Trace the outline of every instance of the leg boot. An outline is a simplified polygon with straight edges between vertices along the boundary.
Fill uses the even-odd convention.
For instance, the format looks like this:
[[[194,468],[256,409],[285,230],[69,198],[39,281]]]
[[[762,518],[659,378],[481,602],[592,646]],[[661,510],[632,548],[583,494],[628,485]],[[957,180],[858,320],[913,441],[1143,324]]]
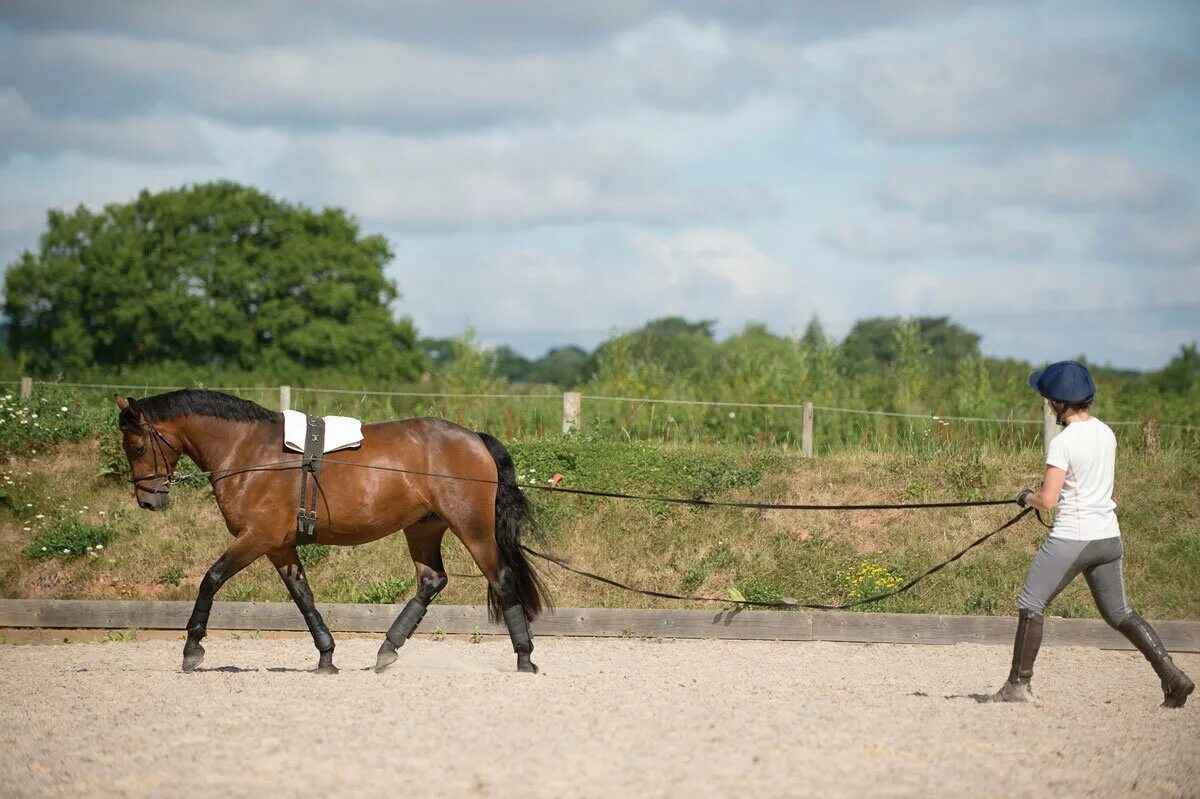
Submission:
[[[1183,707],[1195,687],[1193,681],[1175,664],[1151,625],[1136,613],[1131,613],[1128,617],[1117,625],[1117,629],[1146,657],[1159,677],[1164,695],[1163,707],[1172,708]]]
[[[1029,702],[1032,698],[1030,684],[1034,663],[1042,641],[1044,618],[1042,614],[1023,609],[1019,613],[1019,617],[1014,646],[1012,665],[1007,682],[993,697],[993,701],[1014,702]]]

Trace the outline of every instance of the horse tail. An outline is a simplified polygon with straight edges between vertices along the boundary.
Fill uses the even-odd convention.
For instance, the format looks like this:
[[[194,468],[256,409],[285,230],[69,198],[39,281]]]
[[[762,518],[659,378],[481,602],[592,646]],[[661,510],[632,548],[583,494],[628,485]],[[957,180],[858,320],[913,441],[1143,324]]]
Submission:
[[[488,433],[478,433],[497,465],[498,480],[495,501],[495,535],[501,566],[507,569],[512,579],[517,598],[528,620],[533,621],[549,604],[549,598],[544,584],[522,549],[520,539],[522,531],[533,524],[531,509],[527,498],[517,484],[515,465],[508,451],[498,439]],[[503,613],[502,600],[489,583],[488,594],[489,615],[492,621],[499,623]]]

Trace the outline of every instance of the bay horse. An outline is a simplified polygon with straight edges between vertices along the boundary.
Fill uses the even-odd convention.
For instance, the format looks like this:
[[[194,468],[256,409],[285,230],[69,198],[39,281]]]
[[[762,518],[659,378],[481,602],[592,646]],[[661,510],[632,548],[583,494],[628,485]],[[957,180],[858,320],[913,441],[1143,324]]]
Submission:
[[[536,673],[530,624],[547,604],[544,584],[521,550],[520,537],[530,521],[529,504],[517,484],[514,463],[500,440],[433,417],[364,425],[361,446],[328,454],[321,471],[316,543],[339,546],[358,545],[404,531],[416,572],[417,591],[388,630],[378,652],[375,668],[379,672],[398,659],[397,651],[417,628],[430,602],[448,583],[440,549],[445,531],[451,528],[488,581],[488,607],[493,622],[504,619],[517,657],[517,671]],[[264,555],[272,562],[304,618],[319,654],[318,673],[334,673],[334,641],[315,604],[296,546],[301,454],[283,449],[283,415],[249,401],[215,391],[186,389],[140,399],[115,395],[124,450],[131,468],[135,499],[141,508],[153,511],[166,507],[177,461],[185,454],[209,477],[217,503],[234,540],[203,577],[188,625],[182,668],[191,672],[203,662],[205,633],[214,596],[226,581]]]

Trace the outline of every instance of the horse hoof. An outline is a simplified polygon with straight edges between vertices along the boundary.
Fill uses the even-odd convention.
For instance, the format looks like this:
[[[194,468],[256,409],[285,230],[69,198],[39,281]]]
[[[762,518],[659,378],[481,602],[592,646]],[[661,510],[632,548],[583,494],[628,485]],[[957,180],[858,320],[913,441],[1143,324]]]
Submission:
[[[339,669],[332,664],[323,664],[325,665],[320,665],[316,668],[315,673],[322,674],[335,674],[339,673]]]
[[[398,659],[398,653],[394,650],[380,650],[377,655],[377,660],[374,669],[377,673],[381,672]]]
[[[525,661],[523,662],[518,662],[518,672],[535,674],[539,673],[538,667],[531,661]]]
[[[203,662],[205,653],[202,649],[199,652],[185,653],[182,664],[182,671],[187,672],[194,671]]]

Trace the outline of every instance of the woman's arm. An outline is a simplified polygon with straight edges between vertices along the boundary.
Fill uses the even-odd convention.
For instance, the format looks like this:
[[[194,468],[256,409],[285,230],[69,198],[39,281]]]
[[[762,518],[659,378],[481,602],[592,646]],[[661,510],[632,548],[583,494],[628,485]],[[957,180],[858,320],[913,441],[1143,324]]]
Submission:
[[[1063,469],[1047,465],[1041,489],[1039,492],[1025,494],[1024,499],[1025,504],[1040,510],[1052,510],[1058,504],[1065,479],[1066,473]]]

